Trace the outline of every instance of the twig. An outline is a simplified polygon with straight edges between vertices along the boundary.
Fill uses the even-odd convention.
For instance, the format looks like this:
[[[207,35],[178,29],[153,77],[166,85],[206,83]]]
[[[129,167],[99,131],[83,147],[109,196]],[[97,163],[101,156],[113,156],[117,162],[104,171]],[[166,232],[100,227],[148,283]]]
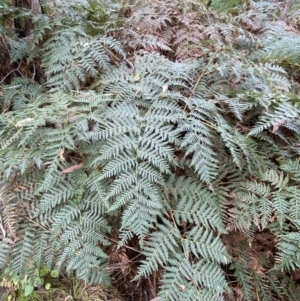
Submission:
[[[20,66],[22,62],[20,62],[18,68],[15,69],[9,72],[0,82],[0,84],[3,83],[6,78],[12,73],[16,71],[18,71],[23,77],[23,75],[19,70]]]
[[[111,55],[119,62],[123,59],[120,59],[115,55],[111,52],[113,51],[111,51],[106,47],[103,45],[102,46],[106,51],[110,53],[110,55]]]
[[[196,83],[193,88],[191,95],[193,95],[201,79],[204,75],[206,70],[211,63],[213,59],[214,58],[211,58],[207,65],[205,67],[202,72],[199,76]]]
[[[41,223],[36,222],[30,218],[25,216],[26,219],[32,223],[42,228],[43,230],[47,231],[49,230],[40,224]]]
[[[34,80],[36,73],[36,69],[34,61],[33,64],[33,71],[32,78],[32,82],[34,82]]]

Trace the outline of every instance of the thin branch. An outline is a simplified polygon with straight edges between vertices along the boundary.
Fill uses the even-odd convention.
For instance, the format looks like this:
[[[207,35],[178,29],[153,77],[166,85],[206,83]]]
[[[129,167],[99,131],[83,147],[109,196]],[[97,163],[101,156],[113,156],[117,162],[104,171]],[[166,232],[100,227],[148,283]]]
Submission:
[[[20,69],[19,71],[22,62],[20,62],[18,68],[15,69],[9,72],[0,82],[0,84],[4,82],[7,77],[12,73],[16,71],[18,71],[23,77],[23,75],[20,71]]]
[[[32,78],[32,82],[34,82],[34,79],[36,75],[36,69],[34,61],[33,64],[33,71]]]

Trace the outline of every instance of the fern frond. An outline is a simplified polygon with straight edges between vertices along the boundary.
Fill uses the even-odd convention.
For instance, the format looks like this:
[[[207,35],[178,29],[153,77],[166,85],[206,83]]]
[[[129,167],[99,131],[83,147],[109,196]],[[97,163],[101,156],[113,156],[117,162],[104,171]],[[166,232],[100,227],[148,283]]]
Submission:
[[[121,247],[128,267],[123,288],[135,291],[150,288],[147,300],[155,298],[156,291],[161,300],[224,300],[224,293],[232,289],[231,297],[248,300],[273,300],[299,299],[294,270],[299,268],[300,186],[299,158],[300,119],[299,92],[298,1],[213,1],[181,0],[135,1],[93,0],[88,2],[58,3],[45,7],[43,14],[6,5],[0,13],[0,58],[8,61],[0,71],[0,275],[31,284],[44,267],[72,274],[88,283],[116,284],[114,251]],[[14,20],[31,21],[25,38],[18,37]],[[140,299],[140,291],[130,298]]]
[[[205,188],[194,179],[190,179],[178,178],[176,182],[171,184],[166,193],[170,202],[174,202],[173,212],[175,221],[179,224],[189,222],[194,223],[198,225],[202,225],[206,228],[214,229],[218,229],[220,233],[224,233],[224,229],[221,218],[221,211],[216,196]]]
[[[288,202],[286,194],[282,192],[274,192],[272,195],[273,201],[272,205],[274,209],[274,211],[277,217],[277,220],[282,228],[285,221],[287,218],[287,214],[289,210],[289,202]]]
[[[276,269],[281,270],[283,269],[288,271],[293,270],[297,268],[299,268],[300,264],[298,259],[300,255],[299,248],[299,233],[297,232],[289,232],[289,233],[281,235],[280,238],[278,245],[279,253],[277,257],[277,262]]]
[[[212,141],[212,137],[215,135],[209,124],[213,119],[213,115],[216,114],[215,107],[203,99],[199,99],[189,99],[187,104],[190,111],[188,112],[186,118],[182,117],[179,121],[178,130],[184,133],[184,137],[181,146],[185,152],[186,157],[192,155],[191,165],[204,183],[205,182],[210,184],[215,177],[218,169],[217,160],[214,153]]]
[[[14,199],[14,198],[9,192],[5,191],[5,187],[0,190],[0,222],[1,230],[0,234],[3,239],[6,237],[10,239],[15,239],[17,236],[18,212],[17,207],[17,203]]]
[[[12,254],[11,258],[9,265],[10,273],[13,275],[17,275],[21,280],[26,275],[31,274],[32,276],[34,268],[33,261],[33,253],[34,247],[32,243],[34,239],[35,234],[33,231],[27,230],[26,230],[23,237],[18,241],[16,242],[12,251]]]
[[[246,267],[244,263],[237,261],[233,263],[230,265],[231,269],[234,269],[234,274],[237,280],[243,291],[243,296],[244,296],[246,300],[252,300],[254,296],[253,283],[251,275],[251,271]]]
[[[206,230],[196,225],[191,231],[187,232],[185,237],[182,240],[185,251],[192,254],[198,258],[203,258],[207,261],[216,262],[223,262],[227,263],[228,259],[227,258],[227,254],[225,249],[222,245],[222,243],[219,237],[214,237],[214,233],[208,230]]]
[[[211,263],[207,263],[203,260],[201,260],[196,264],[191,264],[183,254],[177,254],[174,258],[169,260],[163,279],[163,284],[162,289],[159,295],[164,299],[173,301],[182,299],[183,298],[187,300],[199,300],[203,301],[214,300],[221,300],[223,299],[219,292],[227,285],[218,266]],[[209,288],[201,288],[205,287],[209,286]]]
[[[12,244],[13,244],[11,240],[6,238],[3,238],[0,242],[0,269],[3,270],[7,267],[11,253],[12,248]]]
[[[162,224],[157,225],[159,231],[152,232],[150,237],[145,244],[143,249],[143,253],[147,258],[141,262],[138,273],[137,277],[144,276],[148,276],[154,271],[158,270],[159,265],[161,266],[165,266],[169,258],[171,258],[178,250],[178,245],[180,238],[180,233],[177,226],[168,221],[169,220],[164,219]]]
[[[43,50],[45,54],[43,58],[43,64],[46,70],[46,75],[48,78],[47,84],[51,91],[54,92],[61,89],[69,91],[80,88],[80,83],[87,81],[88,76],[96,76],[100,70],[106,70],[111,69],[110,59],[109,55],[111,51],[115,52],[122,57],[124,57],[124,53],[119,42],[110,37],[102,36],[97,36],[92,38],[88,37],[83,33],[78,30],[75,29],[71,30],[60,30],[53,35],[45,44]],[[59,53],[55,52],[54,49],[60,49]]]

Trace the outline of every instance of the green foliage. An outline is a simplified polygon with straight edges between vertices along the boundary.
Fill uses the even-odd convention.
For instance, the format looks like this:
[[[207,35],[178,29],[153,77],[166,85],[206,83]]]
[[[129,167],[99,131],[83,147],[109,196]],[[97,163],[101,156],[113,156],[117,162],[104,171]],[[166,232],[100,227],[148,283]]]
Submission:
[[[150,278],[161,300],[224,300],[224,294],[240,293],[244,300],[274,300],[299,299],[299,293],[288,273],[300,268],[299,251],[300,206],[299,141],[300,135],[298,22],[287,25],[298,6],[292,2],[283,19],[279,12],[283,4],[269,1],[229,1],[225,6],[219,1],[138,1],[134,3],[113,1],[90,1],[80,4],[45,7],[47,13],[42,14],[24,9],[7,7],[1,15],[1,32],[12,64],[10,73],[3,75],[0,88],[0,270],[6,278],[23,281],[25,294],[30,294],[37,278],[42,278],[45,267],[54,274],[74,274],[84,282],[109,285],[117,280],[111,265],[114,252],[124,252],[131,262],[130,250],[140,254],[131,279],[137,283]],[[24,39],[19,37],[12,25],[13,19],[30,18],[33,28]],[[257,239],[261,235],[268,236],[272,246],[261,249]]]

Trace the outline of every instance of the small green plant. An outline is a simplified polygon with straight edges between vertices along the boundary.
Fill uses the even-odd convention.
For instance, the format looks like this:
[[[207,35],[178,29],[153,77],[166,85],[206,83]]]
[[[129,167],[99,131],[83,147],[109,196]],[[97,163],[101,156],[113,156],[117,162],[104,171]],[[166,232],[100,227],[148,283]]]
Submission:
[[[102,286],[88,286],[81,281],[72,276],[67,279],[63,277],[58,278],[58,273],[54,270],[50,271],[47,267],[40,273],[40,277],[36,277],[36,282],[32,285],[23,281],[19,282],[15,277],[11,280],[2,279],[1,286],[3,289],[4,293],[0,294],[1,300],[10,301],[55,301],[62,300],[93,301],[124,301],[115,290]]]
[[[12,288],[18,292],[23,299],[19,300],[38,300],[38,293],[35,291],[42,288],[49,290],[51,287],[51,278],[57,278],[59,273],[55,270],[51,270],[47,266],[43,266],[40,271],[36,269],[33,275],[24,275],[24,277],[20,277],[16,275],[10,275],[9,278],[2,278],[1,282],[3,287]],[[49,279],[51,276],[50,280],[45,283],[45,279]]]

